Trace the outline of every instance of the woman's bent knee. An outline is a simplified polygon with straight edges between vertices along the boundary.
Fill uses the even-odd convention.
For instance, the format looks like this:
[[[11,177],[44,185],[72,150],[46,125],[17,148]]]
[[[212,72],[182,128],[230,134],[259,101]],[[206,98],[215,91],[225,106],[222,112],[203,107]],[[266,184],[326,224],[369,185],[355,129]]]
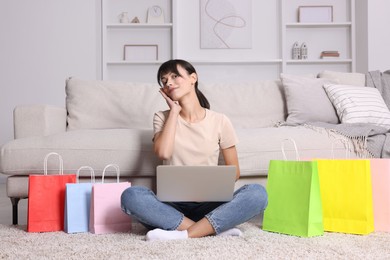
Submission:
[[[261,185],[259,184],[248,184],[248,187],[246,187],[250,190],[251,196],[252,198],[256,198],[253,201],[253,202],[259,210],[259,211],[263,211],[266,207],[268,203],[268,197],[266,189]]]
[[[121,203],[122,209],[128,213],[133,211],[134,207],[138,207],[138,203],[142,203],[143,199],[141,198],[145,196],[145,195],[149,195],[151,192],[148,188],[140,186],[133,186],[135,187],[130,187],[123,191],[123,192],[121,196]]]

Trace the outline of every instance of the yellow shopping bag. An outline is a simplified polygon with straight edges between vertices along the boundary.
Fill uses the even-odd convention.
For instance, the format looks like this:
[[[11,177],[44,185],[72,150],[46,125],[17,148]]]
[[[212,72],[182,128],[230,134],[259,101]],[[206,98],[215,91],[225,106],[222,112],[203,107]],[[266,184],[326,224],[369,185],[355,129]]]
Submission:
[[[374,231],[373,208],[370,164],[370,160],[334,160],[336,159],[324,160],[317,160],[318,164],[318,170],[323,211],[324,231],[358,234],[367,234]]]

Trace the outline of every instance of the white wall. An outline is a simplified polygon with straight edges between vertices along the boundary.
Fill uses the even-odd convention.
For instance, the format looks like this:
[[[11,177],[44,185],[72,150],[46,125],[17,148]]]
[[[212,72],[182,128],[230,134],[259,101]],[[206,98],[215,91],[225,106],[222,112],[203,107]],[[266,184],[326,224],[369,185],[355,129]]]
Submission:
[[[64,106],[65,100],[64,82],[67,77],[72,76],[95,79],[99,77],[100,42],[99,19],[98,14],[100,7],[100,0],[33,0],[0,0],[0,30],[1,34],[0,47],[0,146],[13,138],[13,125],[12,114],[15,106],[25,104],[48,104]]]
[[[357,0],[357,13],[356,17],[357,21],[357,34],[356,32],[357,40],[357,71],[364,73],[367,71],[377,70],[384,71],[390,69],[390,54],[389,50],[390,42],[390,36],[389,32],[390,18],[387,11],[390,10],[390,1],[386,0]]]
[[[385,71],[390,69],[390,25],[390,17],[389,13],[390,7],[390,0],[368,0],[368,22],[367,27],[368,37],[367,35],[368,43],[368,71],[375,70]]]

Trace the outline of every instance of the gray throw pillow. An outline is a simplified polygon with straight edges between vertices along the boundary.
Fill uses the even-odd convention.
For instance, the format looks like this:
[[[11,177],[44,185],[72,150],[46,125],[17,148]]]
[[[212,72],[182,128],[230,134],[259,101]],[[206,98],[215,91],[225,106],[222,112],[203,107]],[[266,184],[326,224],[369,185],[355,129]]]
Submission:
[[[323,122],[337,124],[339,121],[336,111],[323,88],[324,84],[338,83],[334,81],[336,80],[312,78],[285,74],[281,74],[281,79],[284,87],[288,113],[286,122],[291,125],[297,125],[309,122]]]

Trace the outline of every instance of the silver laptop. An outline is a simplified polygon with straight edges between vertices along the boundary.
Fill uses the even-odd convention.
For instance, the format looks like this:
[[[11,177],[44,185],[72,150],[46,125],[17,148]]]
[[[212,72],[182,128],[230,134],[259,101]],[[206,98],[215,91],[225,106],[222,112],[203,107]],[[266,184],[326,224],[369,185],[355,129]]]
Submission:
[[[230,201],[233,197],[236,174],[236,166],[174,166],[162,165],[157,167],[156,173],[157,187],[157,196],[160,201],[179,202],[183,202],[194,201],[198,202],[211,201]]]

